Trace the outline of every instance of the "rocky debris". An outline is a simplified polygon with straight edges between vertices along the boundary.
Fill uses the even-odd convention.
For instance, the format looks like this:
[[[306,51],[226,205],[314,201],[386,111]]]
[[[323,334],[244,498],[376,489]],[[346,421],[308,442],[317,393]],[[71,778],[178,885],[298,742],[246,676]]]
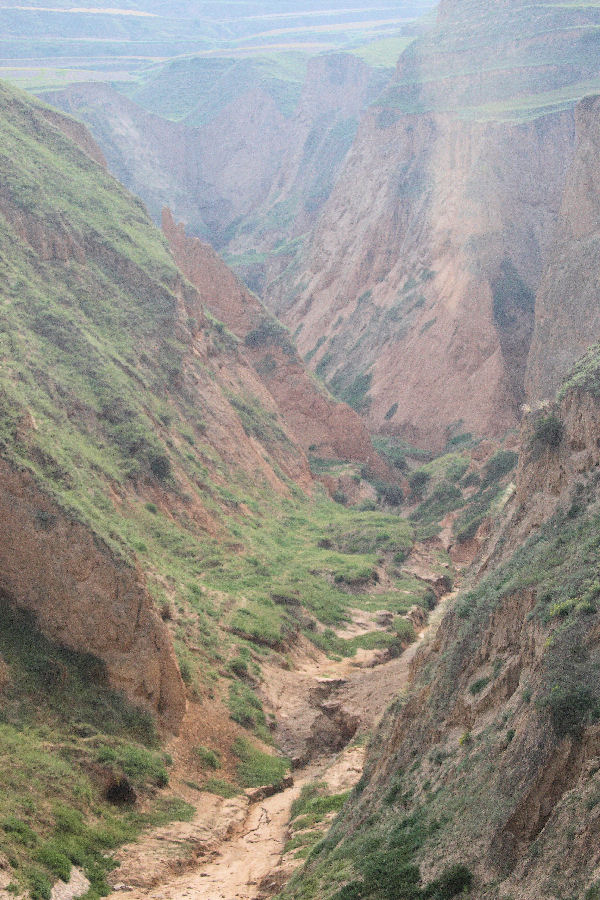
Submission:
[[[53,886],[51,894],[51,900],[74,900],[85,895],[89,890],[91,886],[90,882],[81,870],[78,867],[72,866],[70,877],[68,882],[59,881]]]

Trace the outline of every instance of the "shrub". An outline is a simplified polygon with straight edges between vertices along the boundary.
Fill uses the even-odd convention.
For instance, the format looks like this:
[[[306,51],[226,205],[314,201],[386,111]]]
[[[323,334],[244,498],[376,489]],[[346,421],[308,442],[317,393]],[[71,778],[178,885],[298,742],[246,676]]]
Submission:
[[[249,673],[247,660],[240,656],[237,656],[226,665],[229,672],[238,678],[242,679],[247,678]]]
[[[55,876],[65,882],[69,882],[71,871],[71,862],[66,855],[50,843],[40,846],[36,854],[37,860],[45,866]]]
[[[552,725],[557,736],[562,737],[568,734],[578,736],[590,717],[591,712],[597,706],[592,690],[584,685],[565,685],[558,683],[552,687],[547,702],[550,713]]]
[[[164,601],[161,605],[160,612],[161,617],[163,621],[171,621],[173,618],[173,609],[171,605],[168,601]]]
[[[553,413],[539,416],[535,422],[531,442],[535,449],[542,450],[545,446],[554,449],[560,445],[564,430],[564,426],[558,417]]]
[[[231,719],[246,728],[253,731],[264,740],[271,740],[261,702],[257,695],[246,685],[242,683],[236,682],[230,686],[228,706]]]
[[[392,483],[381,481],[374,482],[374,486],[377,492],[378,499],[382,502],[392,506],[397,506],[402,504],[404,500],[404,494],[400,486]]]
[[[467,890],[471,888],[473,877],[471,872],[464,864],[455,864],[444,871],[440,877],[427,885],[422,894],[423,898],[432,898],[432,900],[450,900]]]
[[[186,659],[180,659],[178,660],[181,677],[185,685],[190,685],[193,679],[193,675],[191,666],[190,662]]]
[[[222,797],[226,799],[229,799],[239,794],[241,790],[224,779],[214,777],[207,780],[202,786],[202,790]]]
[[[468,472],[463,478],[461,483],[464,488],[472,487],[477,486],[481,483],[481,478],[477,472]]]
[[[348,501],[348,497],[344,491],[338,489],[334,491],[332,495],[332,499],[337,503],[341,505],[346,505]]]
[[[61,804],[54,807],[55,831],[65,834],[80,834],[84,827],[84,822],[82,814],[77,810]]]
[[[285,327],[274,318],[265,316],[254,329],[249,332],[244,339],[244,343],[247,347],[254,348],[259,348],[276,345],[280,347],[288,356],[295,356],[295,349],[291,341],[289,333]]]
[[[149,461],[151,471],[159,480],[163,481],[169,478],[171,474],[171,464],[169,458],[164,454],[152,454]]]
[[[43,871],[35,869],[30,869],[27,874],[27,879],[29,884],[31,900],[51,900],[52,885],[48,877]]]
[[[234,743],[233,750],[240,761],[237,767],[237,777],[243,787],[258,787],[264,785],[280,785],[285,777],[289,768],[289,760],[271,755],[261,750],[245,738],[240,737]]]
[[[371,855],[363,865],[364,883],[367,895],[377,891],[382,893],[386,898],[397,898],[401,900],[405,897],[416,897],[418,886],[420,882],[420,872],[418,866],[406,863],[406,851],[402,849],[394,849]]]
[[[420,467],[414,471],[409,477],[409,484],[412,492],[415,497],[422,497],[425,489],[431,477],[430,473]]]
[[[470,685],[469,690],[472,695],[475,695],[481,692],[490,682],[490,677],[483,677],[478,679]]]
[[[203,767],[215,770],[219,769],[221,765],[219,752],[210,749],[202,745],[199,745],[193,748],[194,753]]]
[[[132,745],[115,747],[107,746],[100,747],[97,754],[98,762],[112,765],[131,778],[134,783],[141,784],[148,779],[158,786],[163,787],[169,784],[169,778],[163,757],[158,753],[154,753],[143,748]]]
[[[565,618],[575,607],[577,601],[573,598],[562,601],[557,601],[550,606],[547,614],[549,618]]]
[[[2,828],[13,836],[17,840],[25,846],[32,847],[36,845],[38,839],[35,833],[28,824],[14,816],[10,816],[2,822]]]
[[[508,474],[515,466],[518,460],[518,454],[512,451],[500,450],[489,459],[484,468],[484,475],[483,486],[486,487]]]
[[[353,881],[340,889],[334,896],[333,900],[361,900],[364,896],[363,890],[364,888],[364,882]]]
[[[416,640],[416,635],[413,623],[409,620],[400,616],[394,623],[394,629],[395,635],[393,640],[390,644],[388,650],[389,656],[394,657],[400,655],[406,647]]]

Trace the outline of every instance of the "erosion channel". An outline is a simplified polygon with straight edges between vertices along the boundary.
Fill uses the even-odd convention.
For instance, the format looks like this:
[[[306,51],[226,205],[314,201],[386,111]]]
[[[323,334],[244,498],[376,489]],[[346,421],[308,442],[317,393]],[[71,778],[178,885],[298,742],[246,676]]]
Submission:
[[[306,641],[301,641],[289,655],[290,669],[264,667],[264,693],[279,722],[276,736],[283,751],[293,759],[293,774],[275,794],[270,788],[253,789],[228,800],[202,793],[193,822],[175,823],[155,831],[120,853],[121,864],[113,876],[113,898],[126,897],[130,900],[179,900],[186,897],[200,900],[262,900],[277,893],[301,861],[290,847],[292,805],[308,785],[316,785],[326,798],[340,798],[356,784],[362,771],[368,735],[394,697],[408,688],[412,661],[426,638],[430,640],[440,622],[445,604],[455,593],[442,595],[426,626],[418,632],[418,639],[397,658],[379,663],[377,651],[361,650],[355,658],[332,661]],[[334,809],[315,825],[323,834],[335,813]],[[373,626],[357,617],[351,627],[355,633]]]

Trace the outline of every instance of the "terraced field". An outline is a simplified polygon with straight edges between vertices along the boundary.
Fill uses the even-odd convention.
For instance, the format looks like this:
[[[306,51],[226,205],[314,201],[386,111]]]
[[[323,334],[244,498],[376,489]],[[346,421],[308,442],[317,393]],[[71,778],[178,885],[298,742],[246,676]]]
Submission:
[[[124,3],[122,9],[109,2],[101,2],[95,7],[73,9],[71,4],[61,0],[41,8],[36,2],[0,9],[0,76],[38,90],[80,81],[109,80],[125,84],[146,67],[176,57],[200,54],[240,58],[266,52],[299,51],[305,54],[350,47],[397,35],[399,30],[433,7],[433,0],[373,0],[360,6],[343,2],[313,2],[306,0],[285,3],[263,2],[222,3],[200,2],[193,4],[152,2]]]

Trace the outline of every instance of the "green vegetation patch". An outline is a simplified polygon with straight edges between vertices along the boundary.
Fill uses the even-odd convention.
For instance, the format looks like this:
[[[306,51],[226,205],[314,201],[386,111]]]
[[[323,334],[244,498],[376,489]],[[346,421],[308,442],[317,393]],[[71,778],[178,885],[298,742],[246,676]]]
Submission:
[[[239,760],[237,767],[237,777],[240,784],[246,788],[270,785],[279,787],[288,773],[290,764],[288,760],[265,752],[246,738],[238,738],[234,744],[233,751]]]

